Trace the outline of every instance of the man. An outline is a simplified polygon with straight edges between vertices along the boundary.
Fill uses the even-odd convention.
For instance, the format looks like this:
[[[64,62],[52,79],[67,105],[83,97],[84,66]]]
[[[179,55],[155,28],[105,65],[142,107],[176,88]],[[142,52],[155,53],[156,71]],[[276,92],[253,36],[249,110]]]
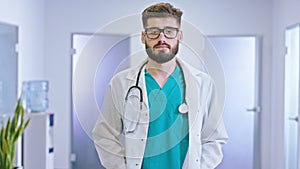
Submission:
[[[228,140],[221,115],[222,107],[217,101],[214,84],[209,75],[194,69],[176,56],[183,34],[180,29],[182,12],[168,3],[158,3],[145,9],[142,14],[144,30],[141,37],[142,42],[145,46],[148,57],[141,65],[121,72],[114,76],[111,81],[97,122],[93,131],[94,142],[102,165],[109,169],[131,169],[135,168],[150,169],[158,168],[163,169],[213,169],[222,161],[222,145]]]

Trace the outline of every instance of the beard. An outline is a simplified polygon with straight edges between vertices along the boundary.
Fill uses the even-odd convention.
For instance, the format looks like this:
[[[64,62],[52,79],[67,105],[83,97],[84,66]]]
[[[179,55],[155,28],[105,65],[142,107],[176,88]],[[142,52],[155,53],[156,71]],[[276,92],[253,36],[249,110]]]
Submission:
[[[145,45],[146,51],[149,57],[150,58],[156,62],[160,64],[165,63],[171,60],[175,57],[178,52],[179,45],[179,41],[177,41],[177,44],[176,44],[173,49],[169,44],[163,43],[160,41],[155,45],[154,45],[152,49],[146,42]],[[158,51],[158,53],[155,53],[154,49],[160,45],[165,45],[171,50],[170,53],[166,53],[165,51]]]

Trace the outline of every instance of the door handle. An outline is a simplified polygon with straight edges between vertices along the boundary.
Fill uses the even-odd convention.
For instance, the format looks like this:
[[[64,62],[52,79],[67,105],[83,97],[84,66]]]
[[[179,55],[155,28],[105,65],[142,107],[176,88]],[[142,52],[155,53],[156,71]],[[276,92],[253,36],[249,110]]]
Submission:
[[[289,117],[289,120],[292,120],[298,122],[299,120],[298,116],[294,117]]]
[[[256,107],[245,109],[249,112],[253,112],[257,113],[261,111],[261,108],[258,106],[254,106]]]

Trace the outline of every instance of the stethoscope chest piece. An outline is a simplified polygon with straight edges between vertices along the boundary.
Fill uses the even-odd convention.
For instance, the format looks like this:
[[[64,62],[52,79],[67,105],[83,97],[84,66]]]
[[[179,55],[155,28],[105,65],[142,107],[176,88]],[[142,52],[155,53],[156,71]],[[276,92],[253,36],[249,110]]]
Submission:
[[[178,111],[183,114],[184,114],[188,113],[189,109],[188,105],[186,105],[188,104],[184,102],[184,104],[183,102],[180,106],[179,104]]]

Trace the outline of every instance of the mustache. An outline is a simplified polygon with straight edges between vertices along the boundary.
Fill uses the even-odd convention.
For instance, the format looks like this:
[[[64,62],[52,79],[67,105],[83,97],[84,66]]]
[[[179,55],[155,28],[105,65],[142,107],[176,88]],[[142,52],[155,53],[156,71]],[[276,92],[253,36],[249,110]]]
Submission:
[[[158,43],[153,46],[153,48],[155,48],[161,45],[165,45],[166,46],[170,49],[172,47],[168,44],[160,41]]]

